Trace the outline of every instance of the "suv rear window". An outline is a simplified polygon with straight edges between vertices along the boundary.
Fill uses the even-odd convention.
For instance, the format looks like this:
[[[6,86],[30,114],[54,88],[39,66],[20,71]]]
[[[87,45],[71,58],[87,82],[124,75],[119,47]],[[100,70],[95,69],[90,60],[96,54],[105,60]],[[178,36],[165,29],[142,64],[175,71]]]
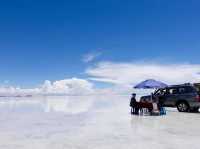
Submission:
[[[199,94],[200,94],[200,83],[195,83],[194,86]]]

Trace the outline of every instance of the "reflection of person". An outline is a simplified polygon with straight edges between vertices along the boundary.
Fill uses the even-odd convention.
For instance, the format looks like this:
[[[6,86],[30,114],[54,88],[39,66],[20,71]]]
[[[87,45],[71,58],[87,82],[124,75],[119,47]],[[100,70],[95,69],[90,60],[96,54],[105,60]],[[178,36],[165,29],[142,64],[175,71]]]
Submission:
[[[138,114],[139,109],[137,103],[136,98],[136,94],[135,93],[133,94],[132,95],[130,103],[131,110],[131,114]]]

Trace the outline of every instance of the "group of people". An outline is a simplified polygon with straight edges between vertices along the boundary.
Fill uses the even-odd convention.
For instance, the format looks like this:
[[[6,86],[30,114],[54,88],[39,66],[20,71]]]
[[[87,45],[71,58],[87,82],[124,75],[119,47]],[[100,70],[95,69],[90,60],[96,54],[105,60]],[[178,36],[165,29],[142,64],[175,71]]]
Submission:
[[[166,114],[165,110],[163,106],[162,100],[161,100],[157,97],[152,95],[151,100],[152,101],[141,101],[137,102],[136,98],[136,94],[134,93],[131,98],[130,104],[131,110],[131,114],[138,115],[141,113],[149,113],[151,115],[164,115]]]

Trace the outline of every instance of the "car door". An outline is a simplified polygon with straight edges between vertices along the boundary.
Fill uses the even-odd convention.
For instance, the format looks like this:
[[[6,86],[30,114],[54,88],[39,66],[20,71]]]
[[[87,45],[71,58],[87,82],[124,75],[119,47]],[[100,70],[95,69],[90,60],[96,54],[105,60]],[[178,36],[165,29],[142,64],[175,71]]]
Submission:
[[[165,97],[167,89],[165,88],[163,89],[157,89],[159,90],[155,91],[154,96],[158,97],[160,102],[163,104],[165,100]]]
[[[172,88],[168,88],[164,98],[165,98],[164,103],[165,107],[166,106],[172,107],[176,105],[177,98],[178,94],[178,88],[174,88],[176,87]]]

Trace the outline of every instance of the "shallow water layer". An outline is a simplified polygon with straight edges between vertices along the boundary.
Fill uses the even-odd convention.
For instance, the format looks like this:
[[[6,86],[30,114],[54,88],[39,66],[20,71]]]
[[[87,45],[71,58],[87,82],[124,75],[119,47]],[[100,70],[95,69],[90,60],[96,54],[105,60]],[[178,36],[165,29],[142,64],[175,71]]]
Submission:
[[[186,148],[199,149],[200,127],[200,114],[190,113],[179,113],[173,109],[167,109],[167,115],[154,117],[152,116],[131,116],[129,112],[129,96],[73,96],[69,97],[49,97],[15,98],[0,98],[0,149],[65,149],[125,149],[133,148],[142,149],[146,148],[151,149],[159,148],[162,149],[175,149],[179,148],[186,149]]]

